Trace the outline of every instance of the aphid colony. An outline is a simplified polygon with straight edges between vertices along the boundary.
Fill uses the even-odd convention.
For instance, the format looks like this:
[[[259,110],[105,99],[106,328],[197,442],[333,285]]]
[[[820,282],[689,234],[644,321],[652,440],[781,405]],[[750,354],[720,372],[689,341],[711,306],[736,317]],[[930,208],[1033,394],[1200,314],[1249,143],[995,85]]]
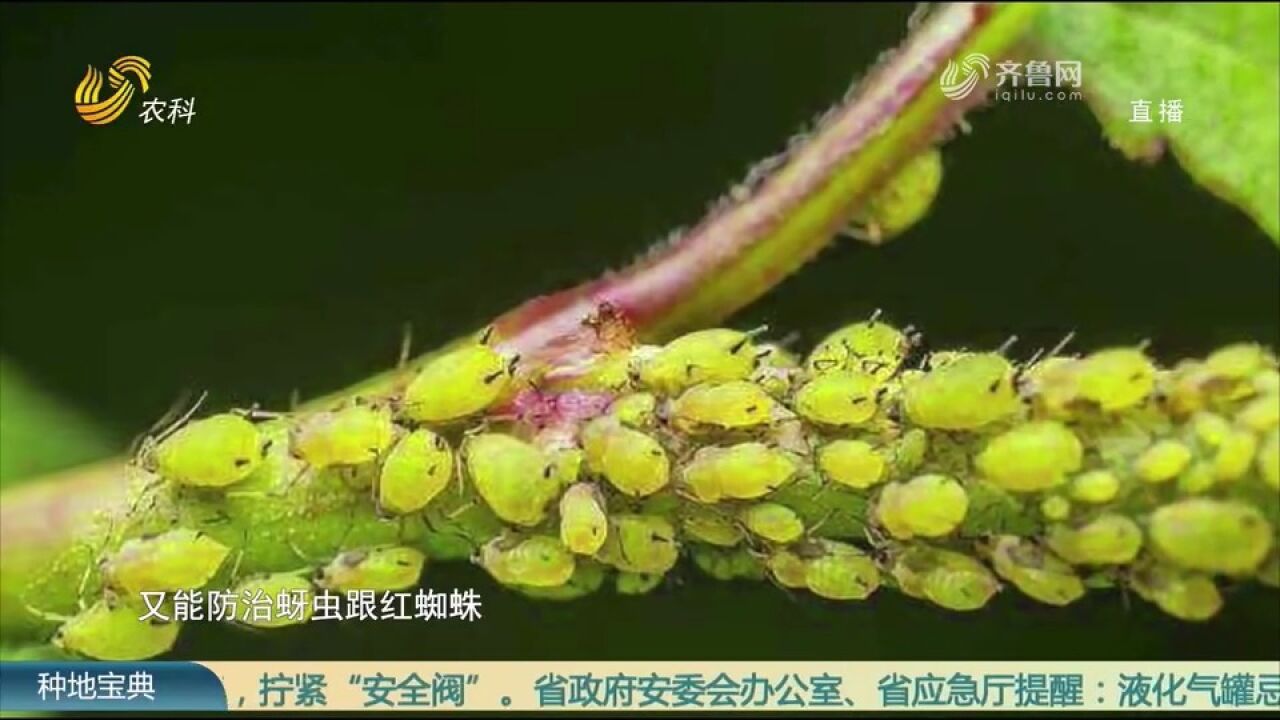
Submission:
[[[752,333],[718,328],[691,333],[660,347],[638,345],[587,364],[572,376],[523,365],[485,335],[431,358],[398,393],[285,416],[287,434],[263,432],[259,413],[231,411],[185,422],[145,446],[137,462],[161,481],[214,505],[269,473],[268,489],[305,485],[320,473],[339,473],[388,524],[422,520],[446,516],[464,530],[473,560],[501,584],[540,598],[570,598],[595,590],[611,572],[621,593],[650,592],[685,554],[716,577],[762,579],[834,600],[859,600],[886,586],[949,610],[977,611],[1005,586],[1043,603],[1066,606],[1092,587],[1127,587],[1179,619],[1205,620],[1221,607],[1218,579],[1276,581],[1280,519],[1280,380],[1275,357],[1256,345],[1235,345],[1162,371],[1138,348],[1114,348],[1075,358],[1054,353],[1021,364],[997,351],[920,353],[917,338],[874,317],[833,332],[802,359]],[[237,558],[237,549],[194,530],[176,527],[160,534],[123,540],[101,558],[102,598],[62,625],[56,640],[69,650],[100,658],[147,657],[168,649],[176,629],[122,620],[140,592],[201,588],[217,579],[239,590],[398,590],[416,585],[428,555],[411,543],[345,547],[309,572],[260,572]],[[516,395],[526,392],[607,392],[612,400],[594,417],[521,422],[503,410]],[[290,463],[270,465],[273,442],[285,442]]]

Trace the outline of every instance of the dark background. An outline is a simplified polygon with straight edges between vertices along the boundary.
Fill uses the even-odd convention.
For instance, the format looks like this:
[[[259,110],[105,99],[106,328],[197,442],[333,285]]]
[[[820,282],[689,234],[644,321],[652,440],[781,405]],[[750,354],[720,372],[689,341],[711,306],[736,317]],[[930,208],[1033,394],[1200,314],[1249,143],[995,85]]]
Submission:
[[[304,398],[344,386],[395,362],[402,323],[412,322],[418,349],[433,348],[530,296],[557,289],[624,262],[675,225],[695,223],[709,201],[841,95],[853,77],[901,37],[911,5],[225,5],[5,5],[0,13],[1,353],[125,441],[160,416],[184,388],[210,390],[213,403],[283,405],[296,388]],[[915,229],[883,250],[843,241],[733,322],[801,332],[803,344],[880,306],[889,319],[921,327],[935,346],[993,347],[1015,333],[1025,353],[1076,329],[1078,349],[1150,339],[1153,353],[1168,361],[1246,337],[1277,345],[1280,272],[1276,248],[1242,213],[1197,189],[1171,159],[1140,167],[1109,149],[1085,105],[1067,102],[1009,104],[970,117],[975,131],[945,147],[946,181],[933,213]],[[719,584],[693,573],[645,598],[599,595],[569,604],[528,601],[500,590],[473,567],[430,568],[425,581],[434,588],[477,587],[485,602],[482,622],[348,624],[283,631],[247,639],[243,631],[194,625],[184,632],[177,654],[207,659],[296,658],[610,659],[1275,658],[1280,630],[1275,592],[1231,588],[1226,612],[1207,625],[1180,624],[1141,602],[1099,592],[1065,611],[1038,606],[1010,591],[976,614],[947,613],[885,592],[859,605],[788,596],[768,585]],[[125,53],[152,61],[154,98],[196,97],[191,125],[142,125],[138,101],[113,125],[91,128],[74,114],[71,93],[90,63],[102,69]]]

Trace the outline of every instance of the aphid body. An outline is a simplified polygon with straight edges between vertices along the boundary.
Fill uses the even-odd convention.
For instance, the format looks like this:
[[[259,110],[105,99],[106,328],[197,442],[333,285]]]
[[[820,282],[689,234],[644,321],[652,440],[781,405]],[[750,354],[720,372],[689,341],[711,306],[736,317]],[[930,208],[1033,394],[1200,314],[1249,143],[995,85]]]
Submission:
[[[841,370],[822,374],[805,384],[795,393],[794,404],[797,414],[814,423],[832,427],[843,427],[861,425],[872,419],[878,410],[877,393],[879,385],[873,376],[858,370]]]
[[[861,440],[839,439],[826,444],[819,449],[817,460],[819,469],[829,478],[835,482],[854,489],[866,489],[885,481],[887,466],[884,456],[870,444]]]
[[[996,538],[991,549],[992,564],[997,573],[1027,595],[1043,603],[1060,606],[1067,605],[1084,595],[1085,587],[1070,565],[1046,550],[1022,538],[1007,535]]]
[[[909,382],[903,382],[903,408],[912,422],[925,428],[952,430],[973,430],[1014,414],[1021,408],[1021,402],[1014,386],[1014,370],[1005,358],[995,353],[963,354]]]
[[[593,472],[603,476],[620,491],[632,497],[643,497],[658,491],[668,484],[670,477],[670,461],[665,450],[657,440],[645,432],[622,425],[616,418],[606,416],[591,421],[582,428],[581,438],[588,465]]]
[[[499,518],[516,525],[531,526],[539,524],[545,517],[548,505],[560,494],[561,483],[549,458],[536,446],[512,436],[496,433],[480,433],[469,437],[463,442],[462,451],[467,470],[479,494]]]
[[[512,385],[514,361],[486,344],[478,343],[462,346],[431,359],[418,373],[405,390],[401,405],[404,415],[414,421],[426,423],[447,423],[465,418],[485,410],[506,394]]]
[[[157,472],[166,479],[184,485],[215,488],[224,487],[242,480],[255,470],[262,459],[264,440],[255,425],[240,415],[232,413],[223,413],[190,422],[159,443],[152,455]]]
[[[694,434],[720,430],[743,430],[760,427],[790,416],[790,412],[763,389],[755,384],[745,380],[716,384],[701,384],[690,388],[671,404],[671,418],[673,425],[687,433]]]
[[[1273,542],[1272,527],[1255,507],[1241,502],[1206,498],[1191,498],[1162,506],[1151,514],[1148,531],[1154,548],[1167,559],[1187,569],[1241,576],[1253,571],[1266,557]]]
[[[965,489],[959,482],[949,476],[938,474],[924,474],[905,482],[895,482],[884,487],[876,504],[876,517],[882,526],[896,538],[906,540],[916,536],[927,537],[939,537],[950,533],[962,523],[967,513],[969,502]]]
[[[357,403],[338,409],[311,414],[300,419],[292,434],[291,447],[295,455],[309,464],[314,471],[327,468],[356,466],[375,461],[393,442],[394,430],[390,411],[385,408]]]
[[[347,550],[339,554],[325,566],[317,569],[313,578],[316,585],[324,589],[342,593],[355,590],[370,590],[378,592],[388,592],[406,589],[417,584],[426,563],[426,556],[417,549],[404,546],[380,546],[364,549]]]
[[[566,489],[560,501],[560,536],[562,544],[572,552],[584,555],[593,555],[600,550],[606,539],[608,530],[608,519],[606,515],[603,496],[595,486],[589,483],[577,483]]]
[[[147,659],[169,651],[176,640],[181,624],[177,622],[157,623],[139,620],[143,613],[130,603],[113,604],[101,598],[94,604],[68,620],[57,630],[52,640],[54,645],[68,652],[98,660],[115,661],[133,661]]]
[[[638,374],[640,382],[647,388],[662,395],[674,395],[694,385],[702,383],[720,383],[747,379],[756,365],[757,353],[749,334],[730,329],[708,329],[690,333],[673,340],[656,353],[640,362]]]
[[[1064,483],[1067,475],[1080,469],[1083,459],[1083,445],[1070,429],[1058,421],[1046,420],[1027,423],[1013,428],[993,438],[976,458],[975,464],[984,477],[1004,489],[1015,492],[1034,492],[1049,489]]]
[[[569,582],[576,569],[575,556],[554,537],[539,535],[516,538],[501,536],[492,540],[481,549],[479,562],[495,579],[504,584],[544,588],[561,586]]]
[[[444,438],[427,429],[418,429],[402,437],[389,452],[380,469],[377,484],[377,498],[380,509],[397,514],[407,514],[421,510],[443,491],[453,476],[455,455]]]
[[[170,591],[198,589],[212,579],[231,550],[205,533],[180,527],[155,536],[126,540],[114,553],[104,560],[102,568],[106,584],[130,597],[136,597],[143,591]]]
[[[748,442],[725,447],[715,446],[700,448],[683,471],[683,482],[702,503],[714,503],[724,498],[739,499],[755,499],[767,494],[791,481],[798,471],[797,463],[785,452],[758,442]]]

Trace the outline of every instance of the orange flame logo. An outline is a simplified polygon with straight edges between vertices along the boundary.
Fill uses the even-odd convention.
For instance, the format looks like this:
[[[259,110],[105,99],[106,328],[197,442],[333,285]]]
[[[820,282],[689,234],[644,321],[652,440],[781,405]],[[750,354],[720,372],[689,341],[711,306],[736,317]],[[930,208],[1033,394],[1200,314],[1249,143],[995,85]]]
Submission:
[[[125,111],[138,86],[144,93],[148,91],[151,77],[150,63],[140,56],[124,56],[112,63],[107,72],[107,81],[114,92],[104,100],[98,100],[103,84],[103,73],[90,65],[75,91],[75,106],[78,113],[86,122],[96,125],[105,125],[115,120]],[[136,77],[136,82],[125,76],[126,71]]]

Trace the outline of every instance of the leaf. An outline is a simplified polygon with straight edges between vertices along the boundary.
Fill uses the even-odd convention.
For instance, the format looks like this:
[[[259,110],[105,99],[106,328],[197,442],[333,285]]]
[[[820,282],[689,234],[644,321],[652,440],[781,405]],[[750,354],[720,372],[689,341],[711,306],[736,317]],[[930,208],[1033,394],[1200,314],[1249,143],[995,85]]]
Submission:
[[[1275,241],[1280,242],[1280,58],[1280,6],[1274,3],[1172,4],[1120,3],[1078,4],[1053,3],[1041,13],[1034,31],[1041,46],[1057,60],[1080,60],[1087,99],[1113,145],[1132,158],[1153,158],[1167,144],[1189,174],[1213,193],[1245,210]],[[1161,122],[1161,101],[1180,100],[1183,108],[1181,123]],[[1133,101],[1149,100],[1151,123],[1131,123]]]
[[[112,438],[81,413],[64,404],[36,385],[10,361],[0,358],[0,478],[0,485],[12,484],[16,480],[73,466],[79,463],[106,457],[118,449]]]

